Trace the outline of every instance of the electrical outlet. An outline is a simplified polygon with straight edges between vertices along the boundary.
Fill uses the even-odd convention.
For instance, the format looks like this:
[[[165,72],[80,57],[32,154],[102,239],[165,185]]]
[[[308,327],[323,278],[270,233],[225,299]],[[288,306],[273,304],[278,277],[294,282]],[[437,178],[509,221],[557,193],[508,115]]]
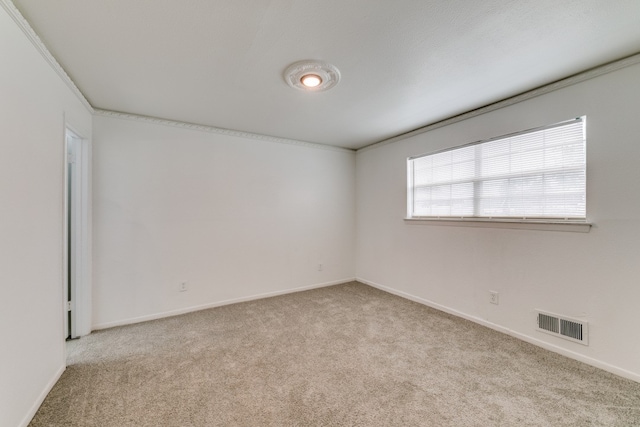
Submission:
[[[186,291],[188,290],[188,286],[187,282],[181,282],[179,286],[179,291],[182,292]]]
[[[319,263],[317,269],[319,270],[317,271],[322,271],[323,269],[323,264],[321,263]]]
[[[498,305],[499,303],[499,293],[494,291],[489,291],[490,299],[489,301],[490,303]]]

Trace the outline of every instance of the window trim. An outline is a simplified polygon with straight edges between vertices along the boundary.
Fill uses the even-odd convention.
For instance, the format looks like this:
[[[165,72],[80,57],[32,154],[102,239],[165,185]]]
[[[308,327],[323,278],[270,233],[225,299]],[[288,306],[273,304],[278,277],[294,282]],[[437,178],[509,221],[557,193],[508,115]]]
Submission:
[[[405,222],[414,223],[467,226],[499,228],[544,229],[567,231],[589,232],[592,225],[587,219],[586,214],[584,218],[540,217],[502,217],[464,216],[460,217],[454,216],[412,216],[413,208],[413,199],[414,181],[412,161],[417,159],[442,153],[478,145],[494,141],[564,126],[574,123],[582,123],[586,130],[586,116],[580,116],[573,119],[506,134],[457,146],[442,149],[419,155],[407,157],[407,206]]]
[[[407,217],[404,220],[405,224],[417,225],[449,226],[491,228],[516,229],[571,232],[589,233],[593,224],[584,220],[569,220],[565,221],[555,220],[523,220],[515,218],[513,219],[465,218],[443,217],[439,218],[415,217],[411,218]]]

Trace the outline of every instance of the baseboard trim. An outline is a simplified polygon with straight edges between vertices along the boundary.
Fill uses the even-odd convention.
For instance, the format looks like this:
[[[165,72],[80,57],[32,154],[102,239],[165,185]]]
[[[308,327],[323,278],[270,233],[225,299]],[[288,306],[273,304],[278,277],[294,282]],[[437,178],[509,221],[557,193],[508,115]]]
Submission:
[[[41,393],[31,407],[21,422],[17,427],[27,427],[30,423],[47,396],[64,372],[67,366],[61,366],[58,370],[47,384]]]
[[[640,383],[640,374],[635,373],[607,363],[572,351],[518,332],[475,316],[470,315],[423,298],[401,291],[380,284],[363,278],[356,278],[357,281],[364,284],[392,294],[433,308],[438,310],[473,322],[505,334],[537,346],[606,371],[627,379]]]
[[[113,327],[126,325],[175,316],[192,312],[233,304],[298,292],[341,284],[357,280],[352,277],[343,279],[315,284],[295,288],[252,295],[250,296],[231,299],[173,310],[158,313],[115,321],[102,323],[93,325],[92,330],[99,330]]]

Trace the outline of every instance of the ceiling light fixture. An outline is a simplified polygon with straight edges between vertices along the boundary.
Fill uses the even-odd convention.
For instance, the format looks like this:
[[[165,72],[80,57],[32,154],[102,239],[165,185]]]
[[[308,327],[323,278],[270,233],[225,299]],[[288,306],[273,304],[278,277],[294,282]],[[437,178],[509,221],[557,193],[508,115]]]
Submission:
[[[319,76],[315,74],[307,74],[302,77],[300,81],[305,87],[312,88],[317,86],[321,84],[323,79]]]
[[[312,60],[305,60],[293,63],[284,71],[284,78],[289,86],[296,89],[314,92],[325,91],[337,85],[340,79],[340,71],[334,66],[324,62]]]

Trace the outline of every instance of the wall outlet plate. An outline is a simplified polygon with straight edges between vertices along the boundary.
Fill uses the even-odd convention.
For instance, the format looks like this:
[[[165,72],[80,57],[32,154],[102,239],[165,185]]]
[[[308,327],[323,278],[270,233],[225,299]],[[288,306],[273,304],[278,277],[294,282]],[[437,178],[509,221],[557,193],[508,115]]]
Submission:
[[[499,293],[495,291],[489,291],[490,300],[488,301],[491,303],[497,305],[499,304]]]
[[[187,282],[181,282],[179,285],[179,291],[182,292],[186,291],[188,290],[188,286]]]

